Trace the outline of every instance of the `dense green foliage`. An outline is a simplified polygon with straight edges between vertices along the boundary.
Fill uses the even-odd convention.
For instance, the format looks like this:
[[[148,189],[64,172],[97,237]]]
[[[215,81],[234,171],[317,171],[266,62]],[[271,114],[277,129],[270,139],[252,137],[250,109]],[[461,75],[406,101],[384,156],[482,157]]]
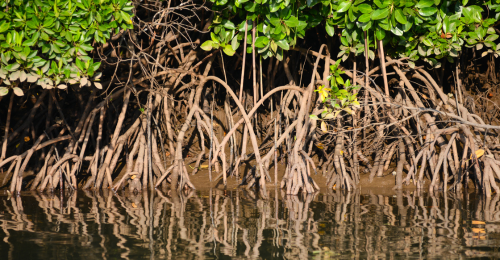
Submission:
[[[133,6],[131,1],[125,0],[51,0],[47,1],[37,0],[0,0],[0,52],[1,56],[0,75],[1,85],[8,85],[0,87],[0,95],[6,95],[11,87],[15,93],[22,96],[23,92],[17,84],[21,82],[36,83],[44,88],[49,89],[55,87],[63,89],[69,84],[80,84],[80,86],[91,86],[91,82],[99,80],[100,74],[95,72],[100,66],[100,62],[94,62],[91,53],[96,43],[105,43],[110,37],[112,32],[119,33],[120,29],[127,29],[132,28]],[[94,82],[95,87],[101,88],[100,83]]]
[[[305,36],[306,30],[320,26],[331,36],[338,35],[342,45],[338,56],[345,60],[352,54],[356,56],[364,52],[364,31],[372,44],[374,39],[382,40],[386,50],[392,57],[410,57],[410,67],[419,59],[427,62],[435,67],[440,67],[440,59],[448,59],[451,63],[463,46],[474,47],[478,50],[484,49],[483,56],[492,53],[496,56],[500,53],[495,42],[499,37],[493,26],[498,21],[500,14],[500,0],[483,1],[404,0],[280,0],[210,0],[217,13],[212,26],[212,39],[204,43],[202,47],[206,49],[222,47],[226,54],[231,55],[238,47],[242,39],[245,20],[249,22],[248,29],[252,28],[252,20],[257,23],[257,33],[255,45],[258,51],[264,58],[274,56],[281,60],[283,52],[296,44],[297,39]],[[371,50],[368,55],[373,59],[375,54]],[[250,36],[247,42],[251,43]]]

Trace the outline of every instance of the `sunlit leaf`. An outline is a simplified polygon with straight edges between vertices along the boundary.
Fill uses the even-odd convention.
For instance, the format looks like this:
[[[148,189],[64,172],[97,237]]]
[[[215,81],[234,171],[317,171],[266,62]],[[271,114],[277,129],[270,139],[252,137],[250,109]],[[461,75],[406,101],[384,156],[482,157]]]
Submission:
[[[338,7],[337,12],[341,13],[346,11],[351,7],[352,3],[353,2],[348,1],[344,1],[340,3]]]
[[[322,120],[321,125],[320,127],[323,132],[326,133],[328,132],[328,128],[326,123],[323,121]]]
[[[476,150],[475,153],[476,158],[479,158],[484,155],[485,151],[482,149],[478,149],[480,150]],[[471,155],[471,159],[473,159],[473,155]]]
[[[13,90],[14,94],[17,96],[24,96],[23,90],[22,89],[18,87],[14,87]]]
[[[0,87],[0,96],[4,96],[8,94],[9,90],[9,88],[5,87]]]
[[[371,20],[380,20],[386,18],[389,14],[389,8],[382,8],[384,9],[379,9],[374,11],[371,15]]]

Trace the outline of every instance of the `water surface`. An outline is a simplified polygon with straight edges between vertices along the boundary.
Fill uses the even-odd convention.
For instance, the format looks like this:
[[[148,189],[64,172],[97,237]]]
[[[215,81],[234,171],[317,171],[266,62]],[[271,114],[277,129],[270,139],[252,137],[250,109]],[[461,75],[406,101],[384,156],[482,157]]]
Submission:
[[[139,194],[103,192],[83,192],[46,194],[28,193],[18,197],[0,196],[0,259],[242,259],[355,259],[462,258],[500,258],[500,195],[485,198],[477,194],[434,194],[411,192],[401,192],[389,195],[382,195],[368,191],[347,193],[343,191],[334,191],[312,195],[286,196],[279,190],[269,191],[268,200],[251,191],[243,190],[226,191],[213,189],[212,191],[198,191],[173,195],[160,191]]]

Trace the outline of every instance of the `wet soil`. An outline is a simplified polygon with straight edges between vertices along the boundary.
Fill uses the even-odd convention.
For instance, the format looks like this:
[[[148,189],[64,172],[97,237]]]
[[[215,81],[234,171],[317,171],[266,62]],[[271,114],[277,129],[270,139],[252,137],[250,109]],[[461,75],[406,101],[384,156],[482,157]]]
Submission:
[[[204,169],[200,169],[195,175],[190,175],[190,180],[198,190],[205,190],[210,188],[214,188],[231,190],[243,187],[241,184],[242,182],[242,176],[248,173],[255,164],[254,160],[249,162],[242,163],[239,169],[240,177],[232,176],[228,176],[227,181],[227,186],[224,187],[222,178],[214,179],[221,173],[215,172],[213,167],[212,174],[213,181],[211,183],[208,170],[206,168],[206,162],[202,164]],[[388,193],[393,194],[392,188],[395,186],[395,177],[392,173],[396,165],[394,165],[385,171],[382,177],[375,177],[371,183],[369,180],[369,173],[363,173],[364,168],[360,166],[361,175],[358,187],[362,189],[370,189],[377,193]],[[317,174],[312,174],[312,178],[323,192],[327,190],[327,177],[322,175],[320,172]],[[272,165],[269,171],[271,182],[267,182],[266,188],[273,189],[276,187],[275,182],[275,170]],[[286,165],[278,162],[278,177],[277,186],[280,187],[280,183],[285,172]],[[5,171],[0,172],[0,189],[8,189],[8,179],[5,179],[7,172]],[[35,173],[31,170],[27,170],[24,174],[25,180],[30,180]],[[411,184],[407,186],[403,185],[403,190],[413,190],[417,188],[412,182]],[[117,177],[114,178],[115,181],[119,180],[125,172],[125,167],[123,167]],[[188,172],[193,172],[191,167],[195,165],[193,162],[188,168]],[[427,187],[430,182],[429,180],[425,179],[424,187]],[[404,172],[403,178],[407,175]],[[333,188],[338,189],[338,187]]]
[[[393,168],[391,166],[383,175],[382,177],[375,177],[371,183],[369,180],[369,173],[365,174],[361,174],[358,186],[362,189],[370,189],[377,193],[389,193],[391,194],[395,192],[391,189],[395,186],[395,176],[392,175]],[[197,189],[203,190],[209,188],[224,188],[223,182],[222,178],[215,180],[211,183],[209,178],[208,169],[201,170],[195,175],[190,176],[191,181]],[[323,192],[327,189],[327,177],[325,177],[320,173],[316,174],[318,175],[312,174],[312,178],[318,185]],[[242,179],[234,176],[227,177],[227,185],[226,189],[230,190],[239,188],[242,180]],[[277,185],[280,186],[280,181],[284,175],[286,166],[284,164],[278,163],[278,180]],[[272,181],[265,186],[269,189],[275,189],[274,178],[275,171],[273,166],[269,171]],[[238,169],[240,173],[246,173],[251,166],[245,164]],[[407,186],[403,185],[403,190],[413,190],[417,188],[412,182],[411,184]],[[426,180],[423,187],[427,187],[430,181]],[[213,178],[219,174],[212,172]],[[362,166],[359,171],[363,172]],[[335,189],[339,189],[336,186]]]

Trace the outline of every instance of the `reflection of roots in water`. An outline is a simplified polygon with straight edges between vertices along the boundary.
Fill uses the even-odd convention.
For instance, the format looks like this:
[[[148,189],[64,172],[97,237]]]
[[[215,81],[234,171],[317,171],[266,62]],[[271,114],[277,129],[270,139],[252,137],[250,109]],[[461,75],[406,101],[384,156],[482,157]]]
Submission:
[[[341,255],[365,258],[388,257],[436,257],[461,252],[468,256],[499,257],[498,253],[481,251],[481,247],[492,247],[489,235],[500,232],[500,194],[490,198],[476,198],[472,195],[430,194],[399,192],[392,196],[343,192],[318,193],[295,196],[286,195],[284,191],[268,191],[266,200],[259,199],[259,195],[247,190],[225,191],[211,189],[209,193],[196,194],[193,190],[180,193],[165,193],[157,190],[152,196],[147,192],[137,194],[131,193],[96,192],[68,193],[58,196],[39,193],[32,196],[4,198],[0,213],[1,226],[6,236],[2,239],[10,248],[9,255],[11,259],[16,244],[11,241],[11,231],[36,232],[37,236],[30,241],[42,247],[47,246],[52,235],[67,237],[66,244],[76,243],[97,258],[107,258],[118,252],[122,259],[133,259],[138,253],[151,252],[155,258],[170,258],[176,255],[200,258],[221,254],[232,257],[241,256],[256,258],[269,256],[292,259],[309,258],[312,253],[322,258]],[[22,201],[36,199],[40,210],[36,217],[43,216],[44,221],[34,220],[33,207],[24,209]],[[99,241],[100,248],[90,246],[93,241]],[[478,249],[465,250],[464,246]],[[51,253],[45,250],[48,258]],[[109,243],[118,239],[116,244]]]

